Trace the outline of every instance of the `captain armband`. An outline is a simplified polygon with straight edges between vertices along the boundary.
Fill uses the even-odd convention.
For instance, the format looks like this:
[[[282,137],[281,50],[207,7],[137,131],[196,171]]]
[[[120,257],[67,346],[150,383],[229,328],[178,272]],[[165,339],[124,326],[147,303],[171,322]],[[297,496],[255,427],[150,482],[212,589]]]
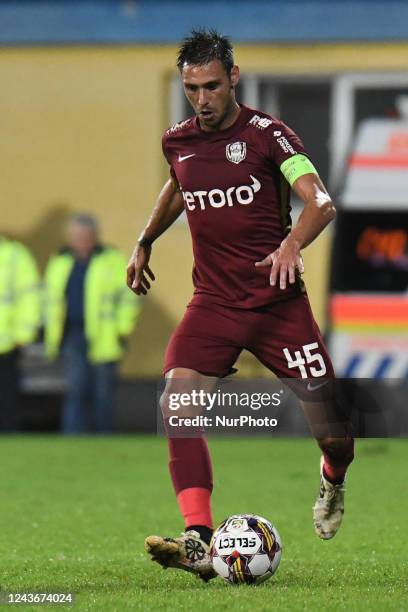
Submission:
[[[300,177],[306,174],[312,173],[317,175],[318,173],[311,161],[310,162],[309,158],[302,154],[296,154],[282,163],[280,169],[282,173],[292,188],[295,181]]]

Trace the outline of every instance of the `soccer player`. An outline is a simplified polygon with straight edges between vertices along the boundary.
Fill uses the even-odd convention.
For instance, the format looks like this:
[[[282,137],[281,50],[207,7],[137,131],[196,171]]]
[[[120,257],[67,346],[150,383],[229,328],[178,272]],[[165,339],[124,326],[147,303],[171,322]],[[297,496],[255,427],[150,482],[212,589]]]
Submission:
[[[333,538],[340,525],[344,509],[344,482],[347,468],[353,458],[353,440],[347,419],[338,419],[334,399],[321,400],[324,411],[316,411],[316,391],[334,378],[333,368],[311,310],[300,275],[303,271],[301,250],[312,242],[335,216],[333,204],[298,136],[280,120],[236,102],[235,91],[239,78],[239,68],[234,64],[232,47],[228,39],[214,31],[194,30],[181,44],[177,62],[186,96],[195,113],[194,117],[176,124],[165,132],[162,143],[164,154],[170,166],[170,177],[163,187],[151,216],[131,256],[127,271],[127,285],[137,294],[146,294],[155,278],[149,266],[153,243],[185,209],[192,237],[194,257],[194,295],[181,322],[171,337],[165,356],[166,389],[162,397],[162,408],[166,423],[169,395],[180,387],[210,389],[216,380],[229,374],[242,349],[247,349],[279,377],[303,382],[302,404],[322,451],[319,495],[313,510],[315,531],[323,539]],[[148,537],[144,544],[152,559],[164,566],[187,570],[206,580],[214,576],[208,552],[213,526],[210,501],[212,489],[212,466],[204,435],[192,437],[169,437],[170,471],[186,531],[178,538]],[[305,204],[295,228],[291,227],[289,198],[291,187]],[[336,423],[336,433],[323,426]]]

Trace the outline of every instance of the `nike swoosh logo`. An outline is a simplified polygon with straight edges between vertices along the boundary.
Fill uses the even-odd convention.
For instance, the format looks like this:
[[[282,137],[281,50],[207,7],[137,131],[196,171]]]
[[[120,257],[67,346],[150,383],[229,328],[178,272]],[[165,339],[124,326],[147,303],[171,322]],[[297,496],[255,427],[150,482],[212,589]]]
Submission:
[[[307,385],[307,390],[311,392],[312,391],[316,390],[326,385],[330,381],[326,381],[322,383],[317,385],[312,386],[309,382]]]
[[[178,161],[181,162],[196,155],[197,154],[190,154],[185,156],[181,156],[179,153]]]

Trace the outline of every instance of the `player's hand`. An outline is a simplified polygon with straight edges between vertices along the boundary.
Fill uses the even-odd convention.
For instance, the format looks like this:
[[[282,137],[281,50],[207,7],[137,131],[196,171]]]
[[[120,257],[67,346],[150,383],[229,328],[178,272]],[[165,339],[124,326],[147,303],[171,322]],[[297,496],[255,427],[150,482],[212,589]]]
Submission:
[[[132,291],[138,295],[142,294],[146,295],[151,286],[148,277],[153,281],[156,279],[148,264],[152,250],[151,246],[148,247],[137,244],[130,258],[127,268],[127,285]]]
[[[304,271],[304,266],[298,243],[290,238],[290,236],[284,239],[279,248],[274,251],[261,261],[255,263],[255,267],[262,267],[271,266],[270,284],[275,287],[279,278],[279,289],[286,289],[288,278],[290,284],[294,284],[296,280],[296,269],[298,269],[301,275]]]

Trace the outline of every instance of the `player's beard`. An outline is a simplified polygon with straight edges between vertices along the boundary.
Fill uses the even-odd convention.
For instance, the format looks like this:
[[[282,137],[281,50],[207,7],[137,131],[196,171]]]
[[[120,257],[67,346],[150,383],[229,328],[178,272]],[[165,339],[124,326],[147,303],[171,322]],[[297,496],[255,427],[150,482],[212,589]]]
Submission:
[[[218,118],[215,111],[213,111],[213,119],[206,121],[199,113],[200,125],[202,120],[202,122],[205,127],[211,128],[211,130],[215,131],[219,130],[221,125],[228,119],[229,115],[233,115],[232,114],[234,110],[235,100],[230,100],[221,115]]]

